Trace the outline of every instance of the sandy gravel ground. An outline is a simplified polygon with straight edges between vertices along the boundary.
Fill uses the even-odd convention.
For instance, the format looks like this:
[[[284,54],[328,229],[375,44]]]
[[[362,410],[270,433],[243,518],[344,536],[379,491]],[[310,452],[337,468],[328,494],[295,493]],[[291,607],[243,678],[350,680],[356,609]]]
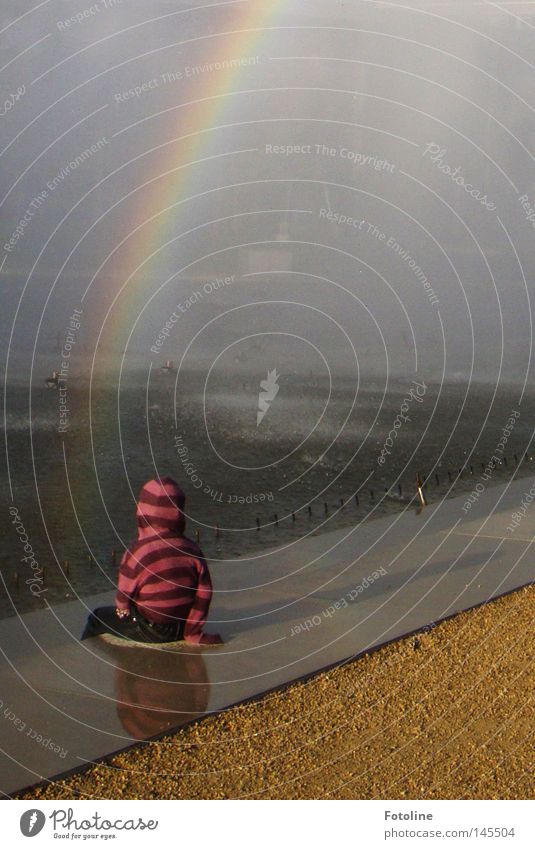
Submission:
[[[19,798],[173,799],[186,798],[425,798],[533,798],[535,766],[533,692],[535,588],[531,587],[449,620],[422,634],[397,642],[369,655],[249,704],[199,722],[157,742],[140,745],[70,779],[33,790]]]

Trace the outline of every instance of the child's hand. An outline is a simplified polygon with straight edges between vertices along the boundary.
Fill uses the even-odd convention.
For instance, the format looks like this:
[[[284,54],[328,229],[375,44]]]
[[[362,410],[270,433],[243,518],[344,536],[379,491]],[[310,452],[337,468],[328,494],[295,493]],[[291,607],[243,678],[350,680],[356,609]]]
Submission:
[[[121,608],[116,608],[116,614],[119,619],[127,618],[130,614],[129,610],[119,609]]]
[[[203,633],[203,634],[200,640],[200,645],[220,645],[225,643],[219,634],[209,634]]]

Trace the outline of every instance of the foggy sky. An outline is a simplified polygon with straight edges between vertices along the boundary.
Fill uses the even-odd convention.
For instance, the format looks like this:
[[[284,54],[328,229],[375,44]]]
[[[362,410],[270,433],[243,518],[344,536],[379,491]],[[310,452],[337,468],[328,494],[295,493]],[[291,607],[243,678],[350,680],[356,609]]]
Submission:
[[[185,363],[210,362],[224,347],[247,335],[262,334],[262,350],[284,353],[283,333],[298,335],[320,349],[334,368],[352,370],[355,350],[363,372],[465,377],[524,381],[530,366],[531,302],[533,295],[535,198],[532,85],[533,4],[502,4],[502,8],[467,2],[386,3],[322,0],[266,4],[265,0],[220,4],[125,0],[121,3],[50,0],[46,3],[4,0],[0,14],[0,65],[2,69],[1,163],[1,357],[4,364],[12,329],[9,379],[25,378],[32,363],[52,368],[57,337],[63,339],[73,308],[83,309],[75,366],[83,373],[102,329],[101,351],[108,358],[127,348],[127,363],[143,368],[169,357],[178,361],[197,332],[201,332]],[[287,351],[297,372],[309,366],[308,344]],[[157,355],[150,350],[174,311],[180,315]],[[240,343],[246,358],[252,355],[251,340]],[[230,285],[211,286],[233,276]],[[242,65],[230,73],[230,60]]]

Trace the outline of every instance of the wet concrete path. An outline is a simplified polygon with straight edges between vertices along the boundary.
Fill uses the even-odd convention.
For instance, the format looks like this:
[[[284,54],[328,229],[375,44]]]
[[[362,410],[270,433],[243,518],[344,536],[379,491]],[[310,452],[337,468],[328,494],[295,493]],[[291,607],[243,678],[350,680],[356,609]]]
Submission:
[[[212,649],[176,644],[152,648],[96,638],[79,642],[88,610],[113,601],[112,594],[98,595],[0,622],[0,660],[2,687],[0,700],[0,790],[6,795],[177,727],[207,713],[216,712],[325,667],[344,660],[533,581],[534,569],[535,506],[528,507],[514,532],[508,529],[533,481],[527,478],[483,491],[467,513],[463,509],[465,495],[425,508],[419,515],[413,506],[399,514],[305,539],[251,557],[212,567],[215,593],[208,630],[221,632],[226,645]]]

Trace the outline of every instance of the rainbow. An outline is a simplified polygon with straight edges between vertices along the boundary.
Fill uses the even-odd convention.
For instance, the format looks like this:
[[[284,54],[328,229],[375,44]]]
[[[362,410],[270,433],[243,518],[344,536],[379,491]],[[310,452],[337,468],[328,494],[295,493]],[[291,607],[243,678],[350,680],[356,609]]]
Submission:
[[[105,267],[101,269],[108,282],[106,290],[109,295],[109,280],[117,290],[121,328],[130,327],[137,317],[136,297],[131,282],[137,269],[144,263],[146,269],[151,257],[167,240],[171,221],[176,225],[176,205],[193,194],[193,178],[187,164],[210,156],[213,136],[210,131],[224,123],[233,103],[232,93],[239,88],[240,79],[253,63],[243,64],[237,61],[259,56],[267,25],[282,5],[282,0],[247,0],[225,8],[230,12],[230,19],[224,31],[208,36],[200,36],[197,40],[211,46],[217,44],[217,52],[196,68],[201,69],[203,65],[214,68],[195,73],[189,77],[188,99],[168,111],[170,118],[179,125],[179,139],[162,148],[163,154],[157,158],[158,174],[144,173],[140,182],[141,188],[133,195],[134,201],[127,213],[130,224],[129,235],[112,254]],[[118,319],[110,312],[105,326],[100,333],[100,344],[105,346]]]

